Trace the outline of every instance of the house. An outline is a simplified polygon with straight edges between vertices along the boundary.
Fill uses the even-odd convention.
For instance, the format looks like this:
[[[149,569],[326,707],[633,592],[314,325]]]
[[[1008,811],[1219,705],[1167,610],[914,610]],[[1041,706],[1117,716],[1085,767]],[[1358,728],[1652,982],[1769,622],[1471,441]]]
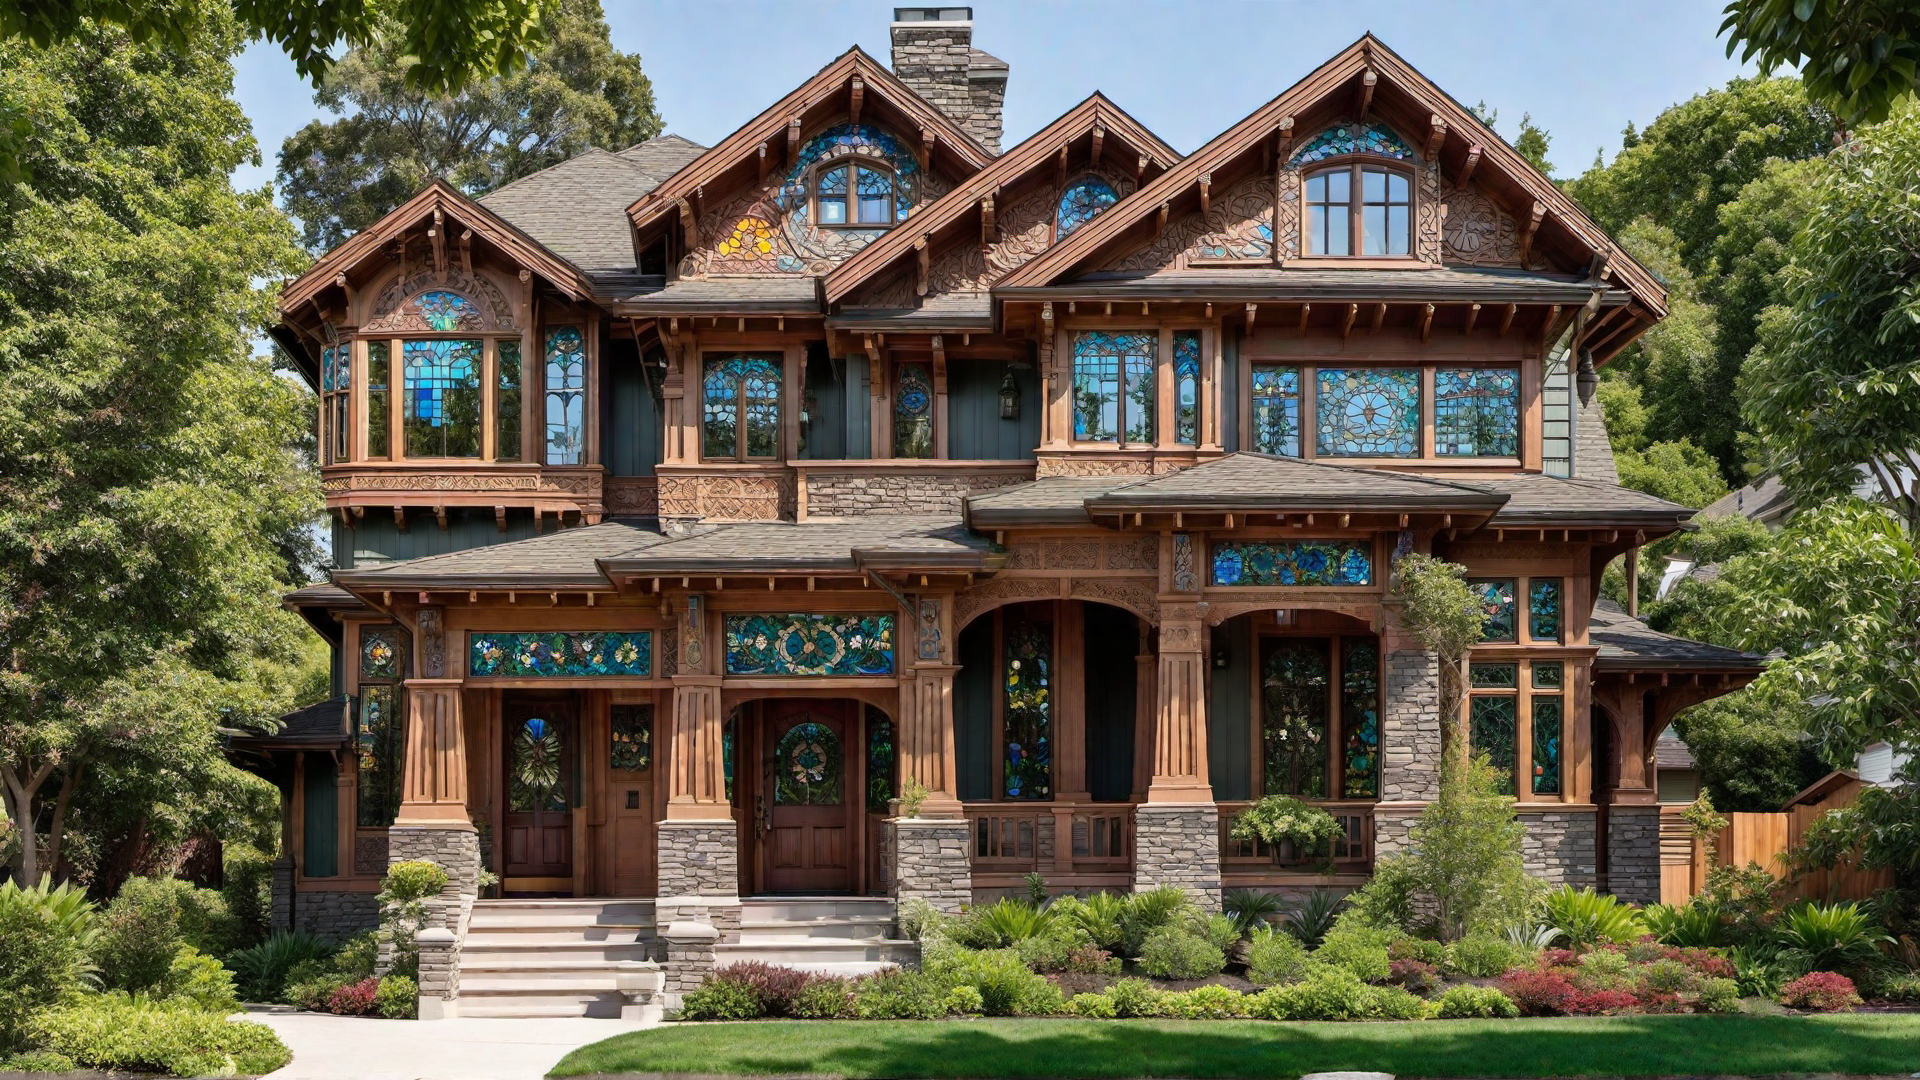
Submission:
[[[853,48],[711,148],[667,136],[617,153],[593,151],[475,200],[436,182],[286,287],[275,336],[320,393],[321,476],[334,530],[332,578],[287,598],[336,649],[335,729],[236,745],[286,792],[285,919],[336,933],[370,917],[372,890],[391,860],[430,857],[450,867],[464,904],[490,871],[508,899],[471,904],[473,934],[521,896],[628,903],[615,923],[664,940],[671,986],[691,985],[715,958],[746,958],[787,919],[838,918],[917,896],[949,911],[1040,875],[1056,890],[1183,888],[1215,904],[1223,887],[1354,886],[1393,851],[1439,786],[1438,664],[1398,627],[1389,590],[1398,557],[1428,551],[1466,565],[1486,609],[1486,642],[1473,652],[1470,728],[1517,798],[1535,873],[1640,900],[1658,897],[1655,739],[1677,711],[1748,682],[1760,661],[1596,616],[1596,583],[1610,559],[1681,529],[1693,511],[1617,486],[1590,375],[1667,312],[1661,283],[1499,137],[1372,35],[1362,38],[1184,158],[1098,92],[1014,147],[999,147],[1007,66],[973,47],[969,8],[896,9],[891,68]],[[1343,823],[1331,857],[1231,841],[1232,815],[1271,792],[1307,797]]]

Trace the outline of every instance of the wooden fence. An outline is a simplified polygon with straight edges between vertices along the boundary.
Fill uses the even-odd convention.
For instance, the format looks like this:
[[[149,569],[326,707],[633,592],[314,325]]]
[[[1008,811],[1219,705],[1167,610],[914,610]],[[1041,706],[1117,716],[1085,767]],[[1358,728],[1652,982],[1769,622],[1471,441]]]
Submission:
[[[1781,813],[1727,813],[1728,827],[1719,834],[1716,854],[1721,864],[1742,867],[1755,862],[1781,880],[1789,878],[1787,856],[1816,817],[1837,805],[1832,799],[1814,805],[1798,806]],[[1686,806],[1662,806],[1660,844],[1662,868],[1661,901],[1680,905],[1704,889],[1710,864],[1703,844],[1694,837],[1683,815]],[[1863,899],[1893,883],[1889,871],[1865,871],[1851,866],[1810,872],[1788,883],[1787,897],[1825,902]],[[1844,794],[1850,803],[1853,791]]]

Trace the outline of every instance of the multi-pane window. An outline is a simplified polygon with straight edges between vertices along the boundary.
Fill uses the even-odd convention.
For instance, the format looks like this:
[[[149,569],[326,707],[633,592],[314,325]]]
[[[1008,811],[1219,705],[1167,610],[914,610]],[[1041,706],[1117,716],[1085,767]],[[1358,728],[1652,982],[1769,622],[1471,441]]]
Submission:
[[[890,226],[895,220],[895,181],[892,172],[877,164],[849,162],[822,168],[816,174],[814,195],[816,224],[829,226],[850,225]]]
[[[403,682],[407,674],[406,635],[395,626],[364,626],[360,629],[357,714],[355,720],[358,802],[356,821],[360,827],[383,828],[392,824],[401,803],[405,732]]]
[[[325,429],[322,443],[327,463],[349,461],[351,429],[350,414],[352,371],[352,351],[350,345],[327,346],[322,350],[321,375]]]
[[[609,769],[633,774],[650,772],[654,752],[653,733],[654,707],[650,704],[617,704],[610,707]]]
[[[495,461],[516,462],[522,458],[522,372],[520,343],[516,341],[500,341],[497,346],[495,402]]]
[[[1400,368],[1321,368],[1316,371],[1316,452],[1321,456],[1414,457],[1420,454],[1421,432],[1421,392],[1419,371]]]
[[[1300,456],[1300,372],[1298,368],[1255,364],[1251,371],[1251,441],[1253,449],[1262,453],[1285,456]]]
[[[586,389],[586,356],[584,339],[578,327],[566,326],[548,330],[545,349],[546,463],[552,465],[578,465],[584,461]]]
[[[1497,775],[1503,794],[1558,797],[1563,794],[1562,744],[1565,733],[1565,661],[1553,660],[1478,662],[1469,665],[1468,727],[1470,748],[1475,755],[1485,755]]]
[[[1520,374],[1518,368],[1442,368],[1435,370],[1434,445],[1435,456],[1512,457],[1518,456],[1520,419],[1519,394]]]
[[[402,345],[405,448],[408,457],[479,457],[481,450],[481,372],[483,364],[483,344],[480,339],[443,339],[407,340]]]
[[[1264,637],[1258,679],[1260,786],[1262,795],[1284,794],[1309,799],[1369,799],[1378,797],[1380,679],[1378,643],[1370,637]]]
[[[1123,445],[1151,443],[1154,438],[1155,366],[1158,350],[1158,334],[1150,331],[1103,332],[1091,330],[1074,335],[1074,436],[1075,440],[1116,442]]]
[[[1518,458],[1521,450],[1520,368],[1513,367],[1435,368],[1430,374],[1417,368],[1397,366],[1295,366],[1261,362],[1248,365],[1247,448],[1264,453],[1292,456],[1383,458]],[[1301,404],[1310,389],[1311,405]]]
[[[1514,643],[1522,640],[1520,636],[1521,621],[1518,603],[1520,597],[1526,597],[1526,640],[1534,643],[1559,644],[1564,640],[1564,579],[1543,577],[1526,579],[1495,579],[1473,580],[1469,584],[1480,604],[1483,620],[1482,641],[1494,643]]]
[[[1087,176],[1076,181],[1063,191],[1056,211],[1055,240],[1062,239],[1116,203],[1120,197],[1110,184],[1097,176]]]
[[[1407,175],[1396,170],[1359,164],[1337,166],[1310,174],[1305,181],[1306,225],[1306,254],[1326,256],[1404,256],[1411,251],[1411,183]]]
[[[779,452],[781,368],[778,360],[761,357],[745,356],[707,359],[704,367],[702,413],[702,455],[708,459],[728,459],[775,458]]]
[[[933,408],[933,392],[927,365],[919,363],[904,363],[896,369],[893,402],[893,451],[896,458],[930,458],[934,457]]]
[[[367,457],[374,459],[384,459],[390,457],[390,399],[391,357],[390,344],[384,341],[374,341],[367,344],[366,419]]]
[[[1197,445],[1199,425],[1199,388],[1202,335],[1197,331],[1177,331],[1173,333],[1174,393],[1175,414],[1174,419],[1175,442],[1188,445]]]

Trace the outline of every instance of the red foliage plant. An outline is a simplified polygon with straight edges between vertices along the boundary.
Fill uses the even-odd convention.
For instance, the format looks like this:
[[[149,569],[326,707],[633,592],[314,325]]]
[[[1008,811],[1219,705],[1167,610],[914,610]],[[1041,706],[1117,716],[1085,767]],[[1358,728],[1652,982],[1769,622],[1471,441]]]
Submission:
[[[711,981],[740,985],[752,991],[761,1001],[764,1014],[768,1016],[788,1016],[794,1000],[807,985],[817,977],[812,973],[793,968],[752,961],[735,963],[716,969]]]
[[[1517,969],[1501,977],[1496,984],[1497,988],[1515,1002],[1524,1016],[1551,1016],[1569,1014],[1571,1003],[1580,996],[1565,973],[1557,970]]]
[[[1640,1002],[1633,993],[1622,990],[1598,990],[1588,993],[1577,993],[1568,1001],[1566,1010],[1569,1015],[1606,1015],[1625,1011],[1638,1007]]]
[[[1400,986],[1415,994],[1423,995],[1435,987],[1438,982],[1435,966],[1413,959],[1395,959],[1390,962],[1388,982]]]
[[[344,985],[333,991],[328,1000],[328,1008],[331,1013],[342,1015],[368,1015],[374,1011],[379,985],[379,978],[371,976],[357,982]]]
[[[1569,967],[1577,964],[1580,954],[1574,950],[1554,948],[1545,950],[1540,954],[1539,962],[1542,967]]]
[[[1785,1005],[1819,1011],[1835,1011],[1849,1009],[1863,1002],[1854,983],[1846,976],[1831,972],[1814,972],[1788,984],[1782,989],[1781,1002]]]

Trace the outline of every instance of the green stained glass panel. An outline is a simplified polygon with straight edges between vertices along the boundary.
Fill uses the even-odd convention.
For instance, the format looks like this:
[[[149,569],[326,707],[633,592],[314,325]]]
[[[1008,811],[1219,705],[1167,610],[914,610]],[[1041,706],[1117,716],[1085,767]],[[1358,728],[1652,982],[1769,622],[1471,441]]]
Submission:
[[[1408,144],[1389,128],[1372,124],[1344,123],[1329,128],[1306,141],[1292,157],[1292,162],[1299,167],[1336,157],[1354,154],[1369,154],[1409,161],[1415,156]]]
[[[1419,456],[1421,422],[1419,373],[1412,369],[1382,368],[1320,368],[1316,374],[1316,450],[1321,456],[1410,457]]]
[[[470,640],[469,675],[479,677],[566,677],[611,676],[648,677],[651,673],[651,632],[550,632],[474,634]]]
[[[897,368],[894,395],[894,457],[925,459],[934,457],[933,436],[933,393],[927,365],[916,363],[904,363]]]
[[[1252,446],[1257,452],[1279,456],[1300,457],[1300,374],[1298,368],[1257,365],[1251,369],[1251,406]]]
[[[1534,641],[1560,641],[1562,633],[1563,588],[1561,578],[1530,579],[1528,590],[1528,633]]]
[[[1004,628],[1003,773],[1007,799],[1042,800],[1051,798],[1051,664],[1052,636],[1050,624],[1012,614],[1007,617]]]
[[[1158,335],[1150,332],[1088,332],[1074,335],[1074,439],[1082,441],[1151,442],[1153,438],[1154,366],[1158,351]]]
[[[824,724],[809,721],[796,724],[787,730],[777,742],[774,755],[775,787],[774,793],[776,805],[807,806],[841,805],[843,762],[840,740],[832,728]]]
[[[358,761],[358,825],[365,827],[385,827],[392,824],[400,806],[405,724],[396,711],[396,690],[392,685],[361,686],[355,744]]]
[[[1517,368],[1441,369],[1435,371],[1435,452],[1436,456],[1511,457],[1518,456],[1519,418],[1519,372]]]
[[[1221,542],[1214,545],[1211,567],[1212,585],[1224,586],[1363,586],[1371,584],[1371,552],[1368,544],[1346,541]]]
[[[441,332],[476,331],[485,329],[485,321],[479,308],[465,297],[446,291],[431,291],[419,295],[414,302],[430,329]]]
[[[894,670],[894,617],[889,614],[747,614],[726,616],[726,672],[731,675],[834,676],[890,675]]]
[[[545,812],[565,812],[568,808],[568,789],[563,726],[543,718],[533,717],[524,721],[510,737],[508,809],[515,813]]]
[[[1344,638],[1341,653],[1343,762],[1342,797],[1350,799],[1376,798],[1378,794],[1380,689],[1379,684],[1379,652],[1376,642],[1363,638]]]
[[[1501,793],[1515,795],[1515,783],[1517,727],[1517,698],[1513,696],[1473,696],[1470,707],[1470,746],[1475,754],[1486,754],[1498,777]]]
[[[1561,794],[1561,757],[1563,726],[1563,711],[1562,698],[1556,695],[1532,697],[1532,736],[1531,761],[1532,789],[1535,794]]]
[[[1262,667],[1261,690],[1264,795],[1283,794],[1307,798],[1324,798],[1327,794],[1327,747],[1330,671],[1324,642],[1313,640],[1278,639]]]
[[[867,710],[868,736],[867,783],[867,806],[869,813],[887,813],[896,791],[895,779],[896,753],[894,726],[891,720],[870,706]]]
[[[584,338],[578,328],[569,326],[552,329],[547,336],[545,376],[546,418],[546,462],[553,465],[575,465],[582,464],[585,446],[586,362]]]
[[[1518,688],[1518,665],[1510,663],[1503,664],[1471,664],[1469,668],[1469,681],[1472,688]]]
[[[1536,661],[1531,664],[1532,685],[1536,688],[1557,689],[1564,686],[1564,663],[1559,661]]]
[[[611,738],[610,742],[609,767],[616,771],[645,772],[650,769],[652,756],[653,706],[645,704],[631,705],[612,705],[610,711]]]
[[[1515,605],[1515,583],[1511,580],[1469,582],[1469,586],[1479,599],[1483,620],[1482,642],[1511,642],[1517,640],[1517,621]]]

